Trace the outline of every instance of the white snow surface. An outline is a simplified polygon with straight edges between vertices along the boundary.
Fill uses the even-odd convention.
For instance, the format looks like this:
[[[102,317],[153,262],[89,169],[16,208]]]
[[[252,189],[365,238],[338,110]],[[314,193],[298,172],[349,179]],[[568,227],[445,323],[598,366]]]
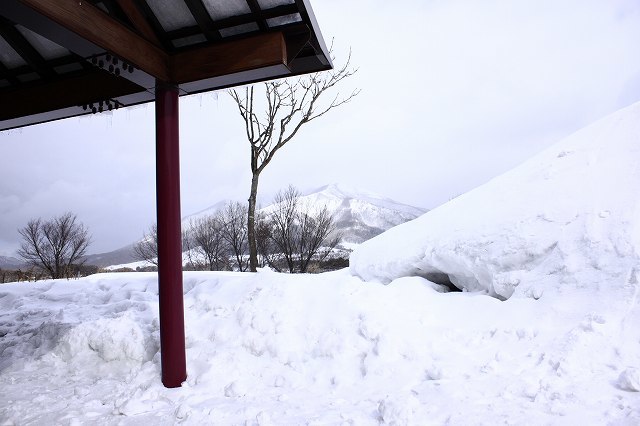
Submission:
[[[419,277],[400,278],[387,285],[363,281],[344,270],[320,275],[286,275],[263,270],[257,273],[186,272],[184,281],[188,378],[180,389],[165,389],[160,382],[157,279],[154,273],[101,274],[79,280],[8,284],[0,287],[0,425],[94,424],[119,425],[219,424],[223,425],[534,424],[638,424],[640,420],[638,308],[631,294],[617,306],[592,304],[586,295],[561,299],[512,298],[505,302],[478,293],[440,293],[437,286]],[[628,289],[637,288],[637,272]]]
[[[363,245],[353,256],[351,269],[316,275],[291,275],[262,270],[255,274],[227,272],[184,272],[184,290],[188,378],[181,388],[165,389],[160,382],[160,365],[157,278],[155,273],[104,273],[77,280],[0,284],[0,425],[175,425],[495,425],[640,425],[640,278],[638,220],[640,105],[634,105],[579,133],[513,171]],[[442,287],[424,278],[435,271],[447,274],[468,291],[445,293]]]
[[[605,118],[574,134],[516,168],[412,221],[396,227],[366,242],[356,249],[350,258],[350,271],[366,280],[376,280],[386,283],[403,276],[431,277],[435,274],[446,274],[457,287],[470,291],[482,291],[501,298],[508,298],[515,294],[524,297],[584,287],[600,287],[604,293],[627,288],[629,279],[639,267],[640,237],[640,102]]]

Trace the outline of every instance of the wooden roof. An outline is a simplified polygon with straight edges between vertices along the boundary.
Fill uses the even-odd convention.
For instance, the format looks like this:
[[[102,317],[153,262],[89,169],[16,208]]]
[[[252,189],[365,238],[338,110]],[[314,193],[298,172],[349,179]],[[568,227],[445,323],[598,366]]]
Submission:
[[[235,86],[247,83],[330,69],[331,61],[308,0],[0,0],[0,130],[154,101],[156,80],[176,84],[183,95]]]

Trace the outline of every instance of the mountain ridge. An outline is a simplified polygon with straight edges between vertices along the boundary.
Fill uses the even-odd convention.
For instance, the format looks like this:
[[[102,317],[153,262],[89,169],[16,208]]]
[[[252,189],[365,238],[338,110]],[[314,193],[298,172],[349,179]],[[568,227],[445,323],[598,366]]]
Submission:
[[[340,245],[344,248],[349,249],[395,226],[418,217],[427,212],[428,209],[412,206],[394,201],[390,198],[381,196],[369,191],[353,188],[342,184],[332,183],[318,188],[300,196],[300,203],[321,206],[325,205],[334,216],[338,230],[342,236]],[[132,253],[135,242],[110,252],[95,254],[86,256],[87,263],[102,267],[131,263],[137,260]],[[183,217],[182,222],[183,228],[187,227],[190,221],[214,213],[225,206],[228,200],[222,200],[208,207]],[[264,213],[273,209],[273,203],[258,210]]]

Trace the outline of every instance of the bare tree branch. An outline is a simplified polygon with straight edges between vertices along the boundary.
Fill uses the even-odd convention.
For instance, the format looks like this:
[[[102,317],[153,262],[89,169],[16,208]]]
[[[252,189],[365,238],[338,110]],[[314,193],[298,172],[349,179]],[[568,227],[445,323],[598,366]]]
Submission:
[[[91,241],[88,231],[82,223],[77,222],[77,216],[69,212],[48,221],[42,221],[42,219],[30,220],[26,227],[18,230],[23,240],[18,253],[25,261],[34,267],[43,269],[54,279],[66,277],[70,278],[74,271],[84,264],[83,257]]]
[[[259,116],[255,111],[257,100],[254,96],[254,86],[246,87],[243,95],[235,89],[229,91],[245,124],[245,130],[251,153],[250,162],[252,177],[247,217],[250,265],[250,270],[255,272],[258,262],[257,256],[255,211],[259,178],[276,153],[296,136],[303,125],[323,116],[332,110],[348,103],[360,93],[360,89],[354,89],[346,96],[342,96],[339,92],[330,97],[328,103],[324,102],[325,94],[330,92],[346,79],[354,75],[358,70],[351,66],[351,51],[342,67],[328,71],[283,80],[267,82],[262,86],[264,91],[264,114]]]
[[[139,260],[148,262],[158,267],[158,244],[157,225],[155,224],[150,227],[149,231],[144,233],[142,239],[136,243],[135,243],[133,248],[134,256]]]
[[[262,254],[270,266],[278,271],[287,270],[291,273],[298,272],[307,272],[311,263],[322,261],[336,246],[340,238],[336,233],[336,226],[335,221],[326,206],[320,208],[300,202],[300,192],[291,185],[285,191],[279,191],[275,198],[272,210],[260,224],[260,231],[258,243]]]

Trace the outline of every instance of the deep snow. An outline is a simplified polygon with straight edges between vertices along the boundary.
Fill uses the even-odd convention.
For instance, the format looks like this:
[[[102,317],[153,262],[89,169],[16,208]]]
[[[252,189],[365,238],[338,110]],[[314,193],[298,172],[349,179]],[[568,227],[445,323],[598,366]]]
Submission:
[[[188,378],[182,389],[163,389],[159,379],[157,280],[154,273],[102,274],[78,280],[0,285],[0,424],[237,424],[241,425],[514,424],[585,424],[640,425],[640,264],[639,205],[640,103],[596,123],[490,183],[362,245],[353,255],[351,269],[317,275],[286,275],[263,270],[256,274],[185,272],[185,294]],[[444,274],[467,292],[448,293],[425,278]]]

